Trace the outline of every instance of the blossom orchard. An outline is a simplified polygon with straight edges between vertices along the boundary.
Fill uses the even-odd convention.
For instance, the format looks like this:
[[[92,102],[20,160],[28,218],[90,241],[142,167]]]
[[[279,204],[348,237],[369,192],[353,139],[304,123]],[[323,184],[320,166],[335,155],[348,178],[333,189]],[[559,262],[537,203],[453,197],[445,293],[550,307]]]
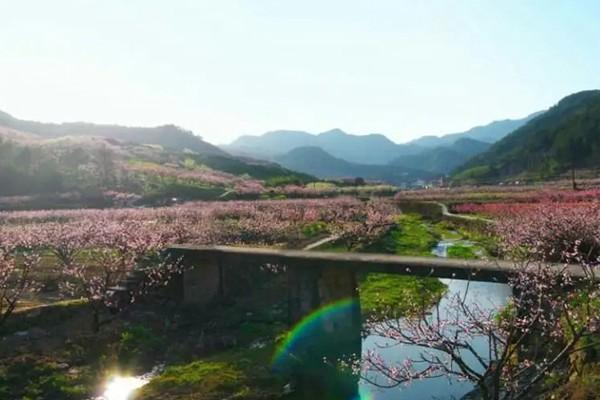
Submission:
[[[512,186],[494,185],[492,186],[473,186],[445,187],[424,189],[404,190],[398,192],[395,196],[396,200],[401,201],[408,201],[412,200],[421,201],[434,201],[461,202],[465,203],[469,201],[477,202],[482,200],[489,201],[502,201],[524,203],[565,202],[571,203],[576,202],[588,202],[600,200],[600,190],[597,186],[583,190],[576,190],[566,189],[560,185],[555,187],[549,186],[542,188],[538,186]]]
[[[22,295],[37,286],[34,282],[39,268],[58,270],[61,276],[61,289],[66,296],[86,298],[92,310],[94,329],[98,329],[101,323],[100,316],[106,306],[111,306],[112,299],[110,288],[116,285],[126,274],[142,264],[153,268],[148,269],[149,286],[163,285],[177,268],[177,260],[164,260],[160,255],[162,250],[170,244],[186,243],[199,245],[226,244],[281,245],[302,237],[305,226],[316,223],[324,223],[326,231],[355,242],[361,237],[371,238],[380,233],[398,211],[388,202],[379,199],[367,202],[348,197],[343,198],[312,200],[213,202],[197,202],[175,207],[136,209],[78,210],[10,212],[0,213],[0,288],[5,288],[3,302],[8,304],[11,313]],[[43,266],[39,261],[40,256],[49,254],[54,257],[45,257]],[[21,289],[7,291],[14,286]]]
[[[345,195],[375,194],[380,195],[391,195],[395,192],[396,188],[392,186],[383,184],[371,184],[355,186],[340,186],[330,183],[312,185],[290,184],[278,186],[269,186],[263,181],[246,175],[238,176],[206,167],[180,168],[176,165],[172,164],[133,163],[125,166],[127,171],[139,174],[147,179],[163,179],[222,188],[232,192],[242,198],[248,198],[255,199],[264,194],[294,198],[315,198]],[[114,200],[116,204],[123,204],[123,201],[134,201],[139,200],[139,196],[134,194],[107,192],[106,197]]]
[[[22,241],[20,237],[12,236],[11,237],[0,234],[0,329],[13,312],[14,312],[23,296],[38,290],[39,286],[33,278],[33,273],[40,264],[40,258],[38,252],[32,251],[29,243]]]

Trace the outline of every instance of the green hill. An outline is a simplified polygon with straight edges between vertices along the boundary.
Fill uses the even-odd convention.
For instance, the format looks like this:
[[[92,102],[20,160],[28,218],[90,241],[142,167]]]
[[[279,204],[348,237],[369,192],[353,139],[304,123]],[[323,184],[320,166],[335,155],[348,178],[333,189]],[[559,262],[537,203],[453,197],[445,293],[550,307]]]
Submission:
[[[441,146],[424,150],[418,154],[402,156],[394,160],[389,164],[394,165],[408,167],[412,167],[416,166],[420,169],[434,173],[447,174],[457,167],[476,155],[488,149],[491,144],[470,138],[460,138],[450,145],[446,146]]]
[[[600,90],[589,90],[567,96],[545,113],[537,117],[490,147],[488,151],[478,155],[456,170],[454,178],[459,181],[491,181],[514,177],[541,179],[552,177],[571,169],[600,167]]]
[[[189,151],[203,154],[226,155],[226,153],[217,147],[203,141],[201,137],[174,125],[167,125],[156,127],[128,127],[116,125],[105,125],[82,122],[64,123],[58,124],[24,120],[18,119],[0,110],[0,126],[37,135],[44,138],[57,138],[67,136],[92,136],[103,137],[133,143],[159,145],[169,149],[180,151]]]
[[[447,134],[440,136],[432,136],[430,135],[421,137],[410,142],[408,144],[431,148],[450,145],[461,139],[472,139],[483,142],[490,143],[495,143],[539,115],[545,111],[540,111],[531,114],[523,118],[514,120],[508,119],[497,121],[481,126],[474,127],[464,132]]]
[[[286,169],[275,163],[231,156],[188,132],[173,127],[163,128],[138,128],[116,127],[83,123],[71,124],[49,124],[17,120],[4,113],[0,113],[0,198],[23,196],[30,198],[44,197],[50,199],[41,203],[36,203],[34,207],[75,206],[106,206],[105,193],[126,193],[160,203],[172,198],[209,200],[251,185],[277,185],[315,181],[314,177]],[[82,131],[76,130],[75,126],[81,127]]]

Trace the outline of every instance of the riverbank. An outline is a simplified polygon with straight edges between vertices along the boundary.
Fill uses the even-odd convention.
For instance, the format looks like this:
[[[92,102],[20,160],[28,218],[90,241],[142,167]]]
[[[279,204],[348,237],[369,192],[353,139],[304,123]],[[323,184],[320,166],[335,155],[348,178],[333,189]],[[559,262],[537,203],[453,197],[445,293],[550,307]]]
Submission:
[[[85,399],[103,394],[106,383],[115,377],[131,377],[143,374],[160,364],[165,364],[165,370],[138,391],[138,398],[180,400],[203,394],[198,398],[210,400],[234,397],[258,399],[294,399],[294,393],[286,377],[272,374],[270,359],[280,339],[286,336],[287,324],[285,284],[280,276],[265,275],[262,284],[240,297],[204,310],[182,308],[173,304],[135,304],[126,312],[115,317],[95,336],[89,330],[88,312],[84,303],[52,307],[40,312],[29,310],[15,316],[7,332],[0,370],[0,398],[57,398],[69,400]],[[433,302],[443,294],[447,287],[438,280],[377,274],[360,277],[360,293],[363,310],[393,311],[397,314],[408,312],[410,302]],[[403,215],[398,220],[397,226],[366,250],[404,255],[431,255],[432,248],[443,238],[463,238],[462,234],[449,225],[424,219],[417,215]],[[325,243],[325,247],[335,250],[335,244]]]

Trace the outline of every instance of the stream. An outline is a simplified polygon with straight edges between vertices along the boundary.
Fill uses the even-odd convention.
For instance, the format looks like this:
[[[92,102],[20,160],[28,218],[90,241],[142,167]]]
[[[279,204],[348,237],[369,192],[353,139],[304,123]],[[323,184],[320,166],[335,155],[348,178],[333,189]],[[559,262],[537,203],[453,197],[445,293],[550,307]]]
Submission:
[[[440,400],[461,399],[474,390],[474,386],[469,382],[445,377],[431,378],[414,381],[402,386],[384,389],[356,377],[346,381],[338,376],[327,376],[322,367],[317,366],[313,372],[308,364],[308,380],[304,380],[305,386],[316,388],[314,378],[327,381],[336,387],[339,382],[343,390],[340,399],[367,400],[422,400],[435,399]],[[467,305],[477,304],[481,309],[488,310],[497,309],[506,303],[511,294],[511,288],[505,284],[480,282],[470,282],[462,280],[440,279],[447,287],[447,291],[439,304],[440,313],[444,312],[451,298],[458,294],[465,298]],[[416,359],[424,350],[416,346],[392,346],[392,341],[373,335],[368,335],[361,340],[358,333],[360,326],[359,322],[355,343],[359,350],[355,354],[365,353],[369,350],[376,350],[386,362],[390,365],[406,359]],[[146,374],[137,376],[114,376],[106,383],[103,394],[93,400],[127,400],[132,392],[148,383],[153,377],[161,373],[165,366],[159,365]],[[438,257],[447,257],[449,248],[453,246],[474,246],[473,242],[455,239],[440,240],[431,253]],[[339,337],[325,345],[327,351],[344,353],[348,345],[353,348],[353,339],[345,343],[343,337],[346,332],[342,329]],[[472,345],[478,353],[485,353],[488,347],[487,338],[477,337],[473,339]],[[370,372],[368,379],[383,384],[388,384],[385,376]],[[481,367],[473,357],[464,357],[471,368],[481,371]],[[307,343],[314,348],[321,339],[313,336]],[[348,315],[341,313],[338,322],[333,319],[333,324],[347,320]],[[305,399],[312,398],[322,390],[317,388],[312,394],[306,394]],[[437,307],[432,307],[431,316],[435,315]]]
[[[164,368],[164,364],[159,364],[150,371],[144,374],[136,376],[115,375],[110,378],[105,384],[102,395],[101,395],[92,399],[94,400],[128,400],[133,392],[145,385],[153,378],[163,372]]]
[[[392,400],[460,399],[473,390],[474,386],[470,382],[440,377],[414,381],[404,386],[387,389],[382,389],[361,380],[359,384],[360,399],[379,400]],[[464,295],[468,285],[466,300],[467,304],[477,304],[483,309],[496,309],[506,303],[511,294],[511,289],[507,284],[480,282],[470,282],[462,280],[441,279],[448,289],[446,294],[440,302],[440,313],[446,308],[451,297],[457,294]],[[390,363],[416,357],[424,350],[415,346],[400,346],[380,348],[391,343],[378,336],[369,335],[363,341],[362,346],[363,352],[375,348],[383,358]],[[459,240],[441,240],[431,253],[439,257],[447,257],[448,248],[455,245],[470,246],[470,242]],[[487,338],[474,338],[472,345],[478,353],[487,349],[488,345]],[[369,375],[371,379],[377,379],[382,383],[387,383],[383,376]],[[470,366],[477,367],[474,358]],[[431,314],[435,313],[434,307]]]

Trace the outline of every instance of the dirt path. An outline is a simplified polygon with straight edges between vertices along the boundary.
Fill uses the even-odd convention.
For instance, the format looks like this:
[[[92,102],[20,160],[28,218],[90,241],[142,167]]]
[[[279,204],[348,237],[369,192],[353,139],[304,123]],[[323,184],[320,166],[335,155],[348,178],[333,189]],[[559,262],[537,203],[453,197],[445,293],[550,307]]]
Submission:
[[[319,247],[324,244],[337,240],[340,237],[337,235],[332,235],[309,244],[301,249],[304,250],[311,250]]]
[[[477,216],[468,215],[462,214],[457,214],[450,212],[447,206],[443,203],[438,202],[434,202],[432,203],[438,205],[441,209],[443,217],[444,216],[466,220],[471,221],[479,221],[487,223],[493,223],[494,221],[493,220]]]

